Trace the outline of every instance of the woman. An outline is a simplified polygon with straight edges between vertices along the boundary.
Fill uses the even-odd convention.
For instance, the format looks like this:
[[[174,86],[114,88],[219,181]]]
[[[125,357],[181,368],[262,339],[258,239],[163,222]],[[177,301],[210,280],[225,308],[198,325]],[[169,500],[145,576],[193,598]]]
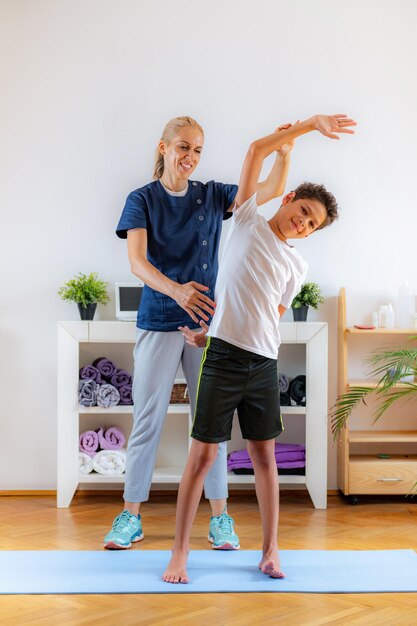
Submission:
[[[115,518],[111,531],[105,536],[105,547],[111,549],[125,549],[144,538],[139,505],[148,499],[159,439],[162,431],[177,370],[181,363],[188,387],[191,409],[194,409],[202,350],[187,343],[180,330],[186,326],[195,331],[209,322],[215,308],[214,291],[218,268],[218,253],[222,221],[230,217],[238,186],[212,182],[204,183],[188,180],[199,162],[204,142],[204,134],[200,125],[190,117],[177,117],[166,125],[156,152],[154,181],[128,195],[116,232],[119,237],[127,239],[131,271],[145,283],[137,320],[137,339],[134,351],[134,382],[133,386],[134,416],[133,427],[128,446],[123,511]],[[215,549],[239,549],[239,540],[235,532],[233,519],[227,514],[227,446],[225,441],[219,448],[216,460],[205,482],[205,495],[210,501],[212,512],[208,538]],[[267,179],[258,185],[258,204],[262,204],[283,193],[289,165],[290,146],[285,146],[280,152]]]

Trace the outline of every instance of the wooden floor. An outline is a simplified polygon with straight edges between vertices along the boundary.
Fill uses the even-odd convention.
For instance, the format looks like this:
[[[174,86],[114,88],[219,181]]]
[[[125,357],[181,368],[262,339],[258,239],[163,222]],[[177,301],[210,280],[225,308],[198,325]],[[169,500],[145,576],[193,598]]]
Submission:
[[[0,596],[0,624],[21,626],[76,625],[82,624],[108,626],[112,625],[187,626],[201,625],[224,626],[280,625],[284,626],[357,625],[415,626],[417,622],[417,594],[244,594],[221,594],[157,595],[126,595]],[[350,506],[337,496],[330,497],[328,510],[324,511],[315,510],[305,492],[287,492],[281,495],[280,542],[281,549],[384,549],[417,548],[417,500],[368,498],[356,506]],[[53,497],[1,497],[0,549],[69,550],[100,549],[102,540],[114,517],[120,510],[121,497],[89,495],[76,497],[69,509],[57,510]],[[146,539],[140,544],[135,544],[134,550],[171,548],[176,499],[172,496],[154,496],[142,509]],[[257,504],[254,495],[240,495],[230,497],[229,511],[234,516],[243,549],[259,549],[261,540]],[[202,501],[193,531],[191,548],[207,549],[209,506]]]

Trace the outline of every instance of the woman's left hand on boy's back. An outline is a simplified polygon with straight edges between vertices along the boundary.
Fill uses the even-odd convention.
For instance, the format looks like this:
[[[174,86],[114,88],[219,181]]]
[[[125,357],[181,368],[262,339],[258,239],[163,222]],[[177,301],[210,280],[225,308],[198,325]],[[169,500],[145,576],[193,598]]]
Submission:
[[[201,330],[197,331],[197,332],[190,330],[188,326],[180,326],[179,329],[184,337],[187,344],[198,348],[205,347],[207,340],[206,335],[209,328],[207,324],[202,320],[200,322]]]

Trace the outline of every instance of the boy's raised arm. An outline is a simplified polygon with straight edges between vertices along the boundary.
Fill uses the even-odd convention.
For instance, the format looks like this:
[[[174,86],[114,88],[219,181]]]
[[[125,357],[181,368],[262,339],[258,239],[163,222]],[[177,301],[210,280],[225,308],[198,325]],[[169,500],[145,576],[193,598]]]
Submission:
[[[243,165],[238,190],[235,201],[237,208],[246,201],[246,200],[256,193],[259,177],[264,159],[283,145],[306,133],[317,130],[322,134],[333,139],[339,139],[338,133],[344,133],[353,134],[354,131],[348,127],[357,125],[355,121],[344,114],[337,114],[335,115],[316,115],[306,120],[292,126],[277,133],[273,133],[253,142],[250,146]]]

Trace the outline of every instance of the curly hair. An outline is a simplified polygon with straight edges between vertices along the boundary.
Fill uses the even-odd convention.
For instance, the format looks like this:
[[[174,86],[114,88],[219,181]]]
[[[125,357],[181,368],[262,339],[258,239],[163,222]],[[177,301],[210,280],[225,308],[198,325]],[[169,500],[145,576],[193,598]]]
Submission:
[[[322,185],[309,182],[304,182],[298,186],[294,191],[295,195],[293,201],[300,199],[313,199],[317,200],[323,204],[327,213],[327,217],[323,224],[318,227],[317,230],[323,229],[335,221],[339,217],[338,208],[339,208],[336,200],[333,194],[326,190],[326,188]]]

